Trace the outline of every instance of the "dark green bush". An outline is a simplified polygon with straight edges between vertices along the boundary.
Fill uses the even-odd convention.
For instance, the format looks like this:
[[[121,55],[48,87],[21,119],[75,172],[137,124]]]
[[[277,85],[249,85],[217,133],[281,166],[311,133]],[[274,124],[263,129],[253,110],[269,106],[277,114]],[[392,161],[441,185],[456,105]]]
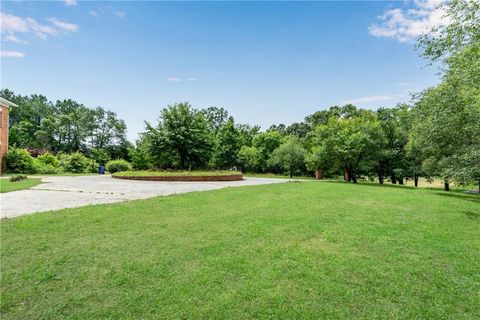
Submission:
[[[82,173],[91,172],[91,168],[94,161],[89,159],[82,154],[78,152],[66,155],[62,155],[60,162],[63,166],[65,172],[78,173]]]
[[[27,175],[20,174],[18,175],[14,175],[10,177],[9,181],[12,182],[16,182],[21,181],[27,179]]]
[[[132,167],[130,163],[124,160],[118,159],[120,160],[113,160],[108,162],[106,166],[106,170],[111,173],[114,173],[122,171],[128,171],[132,170]]]
[[[20,173],[35,173],[36,169],[35,166],[34,159],[29,153],[26,149],[22,149],[13,147],[9,149],[6,157],[7,167],[7,171],[11,172]]]

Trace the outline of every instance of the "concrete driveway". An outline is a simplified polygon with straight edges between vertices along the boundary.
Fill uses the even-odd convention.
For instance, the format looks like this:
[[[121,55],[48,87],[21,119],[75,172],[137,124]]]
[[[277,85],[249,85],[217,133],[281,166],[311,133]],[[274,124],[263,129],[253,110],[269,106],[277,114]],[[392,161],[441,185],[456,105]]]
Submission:
[[[281,183],[288,181],[283,179],[247,178],[242,181],[220,182],[170,182],[148,181],[138,181],[114,179],[107,175],[99,175],[95,176],[80,176],[72,177],[60,176],[43,178],[41,184],[28,190],[23,190],[0,194],[0,210],[2,218],[10,218],[32,213],[78,207],[95,204],[111,203],[137,199],[143,199],[161,195],[168,195],[198,191],[212,190],[229,187]]]

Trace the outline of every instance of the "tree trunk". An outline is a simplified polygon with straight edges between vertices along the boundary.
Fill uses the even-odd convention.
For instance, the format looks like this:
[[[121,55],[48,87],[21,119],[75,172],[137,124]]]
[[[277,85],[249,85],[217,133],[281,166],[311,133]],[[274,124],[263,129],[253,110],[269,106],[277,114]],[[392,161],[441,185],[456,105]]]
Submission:
[[[316,180],[317,179],[323,179],[323,170],[321,169],[317,169],[315,173]]]
[[[352,175],[352,180],[355,185],[357,182],[356,176],[353,174]]]
[[[398,180],[399,184],[399,185],[403,185],[404,183],[404,182],[403,178],[401,178]]]
[[[384,176],[380,174],[378,175],[379,183],[382,184],[384,183]]]
[[[391,182],[392,184],[396,184],[397,181],[395,175],[391,175]]]
[[[444,182],[444,191],[448,191],[450,190],[449,186],[449,182],[448,179],[445,179]]]
[[[416,174],[414,176],[414,181],[415,187],[418,187],[419,176]]]
[[[348,169],[345,166],[344,171],[344,181],[346,182],[350,182],[351,179],[349,173]]]
[[[290,179],[294,178],[293,177],[293,171],[291,168],[290,173]]]

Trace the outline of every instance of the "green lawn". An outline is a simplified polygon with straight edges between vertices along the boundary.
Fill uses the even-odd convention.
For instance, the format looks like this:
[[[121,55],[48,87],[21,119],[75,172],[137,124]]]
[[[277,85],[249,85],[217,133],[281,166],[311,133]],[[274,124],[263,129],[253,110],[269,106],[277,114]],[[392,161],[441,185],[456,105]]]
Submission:
[[[23,180],[15,182],[10,182],[8,178],[3,178],[5,179],[0,179],[0,193],[4,193],[14,191],[25,189],[28,189],[37,185],[41,183],[41,179],[39,178],[30,178]]]
[[[237,171],[217,170],[219,171],[125,171],[119,172],[112,174],[115,176],[209,176],[230,175],[236,175],[242,173]]]
[[[1,319],[56,318],[130,318],[284,319],[480,319],[480,196],[434,190],[321,182],[299,182],[262,186],[234,188],[142,200],[110,205],[101,205],[26,216],[1,221]]]

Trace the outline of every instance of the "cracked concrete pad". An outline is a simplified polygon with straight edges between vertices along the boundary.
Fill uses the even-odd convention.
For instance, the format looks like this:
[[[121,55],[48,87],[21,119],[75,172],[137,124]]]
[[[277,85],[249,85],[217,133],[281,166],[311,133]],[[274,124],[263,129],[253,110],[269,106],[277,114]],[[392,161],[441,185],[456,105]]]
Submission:
[[[43,183],[31,189],[0,194],[0,210],[2,218],[10,218],[37,212],[56,210],[98,204],[112,203],[130,200],[150,198],[156,196],[218,189],[228,187],[281,183],[289,180],[282,179],[246,178],[242,181],[210,182],[169,182],[124,180],[114,179],[107,175],[98,175],[96,176],[78,176],[74,177],[58,176],[47,177],[42,179]]]

